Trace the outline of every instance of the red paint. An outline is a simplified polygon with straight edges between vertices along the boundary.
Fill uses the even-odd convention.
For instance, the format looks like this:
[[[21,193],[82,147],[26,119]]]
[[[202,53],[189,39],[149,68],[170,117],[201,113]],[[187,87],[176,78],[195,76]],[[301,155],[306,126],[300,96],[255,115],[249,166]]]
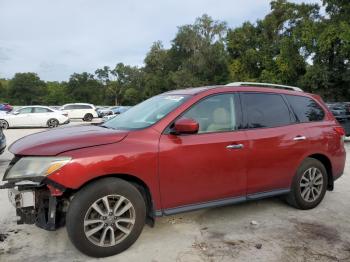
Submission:
[[[199,125],[196,121],[192,119],[183,118],[178,120],[175,123],[175,131],[179,133],[180,134],[192,134],[197,133],[199,129]]]
[[[87,126],[62,128],[32,135],[19,140],[9,148],[15,155],[59,155],[72,157],[72,161],[48,177],[67,188],[78,189],[86,183],[99,177],[116,174],[134,176],[145,183],[150,190],[156,210],[228,198],[277,189],[289,188],[293,177],[298,167],[307,156],[318,154],[326,157],[331,161],[333,177],[338,177],[343,173],[345,162],[345,151],[339,125],[319,97],[310,94],[276,89],[249,87],[219,87],[178,90],[169,93],[193,95],[192,97],[153,126],[142,130],[132,131],[118,131],[95,126]],[[303,95],[317,100],[326,113],[324,121],[289,125],[284,127],[201,134],[174,135],[163,132],[181,114],[200,99],[212,94],[243,91],[248,92],[262,92]],[[195,130],[196,124],[189,120],[177,121],[177,129]],[[245,147],[239,150],[227,149],[227,145],[241,145]],[[307,140],[294,142],[293,137],[306,136]]]

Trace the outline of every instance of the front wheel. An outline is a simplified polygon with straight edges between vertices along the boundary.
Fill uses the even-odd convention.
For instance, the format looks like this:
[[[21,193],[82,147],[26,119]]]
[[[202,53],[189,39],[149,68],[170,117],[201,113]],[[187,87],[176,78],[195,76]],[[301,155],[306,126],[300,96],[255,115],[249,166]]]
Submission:
[[[105,257],[118,254],[131,246],[137,239],[141,233],[145,223],[146,213],[146,207],[144,199],[138,189],[133,185],[123,180],[115,178],[104,178],[89,185],[84,188],[75,195],[68,209],[66,220],[67,231],[69,237],[78,250],[92,257]]]
[[[301,165],[298,170],[296,175],[293,180],[291,191],[287,197],[287,202],[296,208],[305,210],[314,208],[322,201],[325,195],[327,189],[328,181],[327,172],[323,164],[319,161],[315,159],[311,158],[307,158]]]
[[[0,128],[5,129],[9,128],[9,125],[7,121],[5,120],[0,119]]]

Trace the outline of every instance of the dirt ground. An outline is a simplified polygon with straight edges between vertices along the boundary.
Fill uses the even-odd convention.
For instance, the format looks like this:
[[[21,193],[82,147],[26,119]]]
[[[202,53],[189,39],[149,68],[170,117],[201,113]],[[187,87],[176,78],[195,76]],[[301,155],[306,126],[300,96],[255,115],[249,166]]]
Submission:
[[[301,261],[350,261],[350,159],[347,163],[345,174],[337,181],[333,192],[327,192],[325,199],[317,208],[307,211],[297,210],[287,205],[278,198],[269,199],[218,208],[209,209],[157,219],[154,229],[146,226],[137,242],[129,249],[123,253],[103,260],[116,262],[121,261],[148,261],[152,262],[175,261],[181,262],[186,261],[284,261],[288,262]],[[71,245],[64,227],[54,232],[48,232],[30,225],[15,225],[15,211],[8,201],[6,190],[0,190],[0,262],[21,261],[31,262],[48,261],[97,261],[80,253]],[[42,129],[11,129],[5,131],[9,144],[25,135],[40,131]],[[6,151],[0,158],[0,176],[1,178],[12,155]],[[350,150],[349,141],[346,146],[348,154]]]

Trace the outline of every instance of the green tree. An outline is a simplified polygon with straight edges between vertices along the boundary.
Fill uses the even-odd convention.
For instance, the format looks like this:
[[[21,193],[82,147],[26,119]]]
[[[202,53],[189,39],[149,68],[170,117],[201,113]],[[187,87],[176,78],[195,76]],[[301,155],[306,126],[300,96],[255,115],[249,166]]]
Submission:
[[[46,83],[40,79],[36,73],[27,72],[29,73],[16,73],[9,83],[8,91],[9,99],[12,103],[20,105],[27,105],[38,104],[42,103],[44,97],[46,93]]]
[[[67,83],[67,91],[73,102],[88,102],[96,104],[101,104],[102,102],[103,86],[95,79],[94,75],[84,72],[80,74],[75,73],[72,75]]]

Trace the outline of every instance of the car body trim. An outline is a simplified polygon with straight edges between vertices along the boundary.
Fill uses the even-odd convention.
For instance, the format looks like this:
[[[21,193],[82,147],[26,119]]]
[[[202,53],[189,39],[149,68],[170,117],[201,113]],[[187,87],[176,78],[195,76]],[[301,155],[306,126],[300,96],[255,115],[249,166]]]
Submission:
[[[228,198],[206,202],[196,204],[192,204],[178,207],[160,210],[155,210],[155,216],[158,217],[165,215],[165,216],[172,215],[179,213],[181,213],[193,211],[206,208],[210,208],[224,206],[233,204],[237,204],[243,202],[271,197],[286,194],[290,192],[289,187],[284,189],[280,189],[269,191],[256,193],[245,196],[239,196],[231,198]]]

